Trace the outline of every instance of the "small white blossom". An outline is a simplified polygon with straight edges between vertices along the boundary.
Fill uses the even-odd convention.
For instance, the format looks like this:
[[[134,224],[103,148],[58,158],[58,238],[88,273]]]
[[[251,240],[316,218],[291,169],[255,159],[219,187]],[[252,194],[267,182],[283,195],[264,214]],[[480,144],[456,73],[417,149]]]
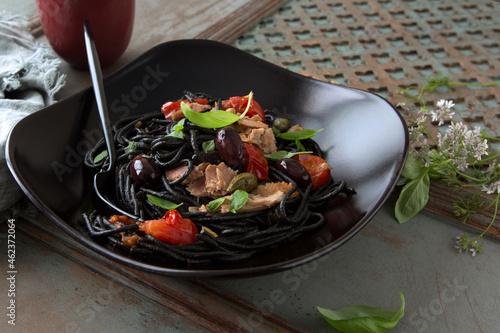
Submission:
[[[486,192],[487,194],[500,193],[500,181],[497,181],[493,183],[488,185],[483,185],[482,187],[482,191]]]
[[[429,113],[432,117],[432,121],[434,122],[438,122],[438,126],[444,125],[443,124],[447,121],[452,120],[452,116],[456,113],[451,111],[451,108],[455,105],[452,100],[441,100],[436,103],[436,108],[434,111],[430,111]]]

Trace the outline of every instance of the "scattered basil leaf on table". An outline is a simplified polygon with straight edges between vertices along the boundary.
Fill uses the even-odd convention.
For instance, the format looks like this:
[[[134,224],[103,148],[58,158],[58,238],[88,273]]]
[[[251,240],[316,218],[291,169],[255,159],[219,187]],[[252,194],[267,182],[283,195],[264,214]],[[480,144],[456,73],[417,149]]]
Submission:
[[[421,168],[418,174],[410,174],[408,170],[406,174],[412,176],[411,180],[405,184],[400,194],[395,206],[395,216],[398,222],[402,223],[410,219],[423,209],[427,203],[429,198],[430,178],[428,173],[430,168]]]
[[[168,210],[172,210],[177,208],[183,204],[177,204],[167,200],[151,195],[148,195],[147,197],[149,201],[155,205]]]
[[[405,302],[403,294],[399,292],[401,300],[401,305],[399,311],[390,311],[378,308],[359,305],[341,308],[336,310],[331,310],[318,307],[319,312],[322,314],[325,320],[338,330],[345,333],[382,333],[395,327],[404,314]]]

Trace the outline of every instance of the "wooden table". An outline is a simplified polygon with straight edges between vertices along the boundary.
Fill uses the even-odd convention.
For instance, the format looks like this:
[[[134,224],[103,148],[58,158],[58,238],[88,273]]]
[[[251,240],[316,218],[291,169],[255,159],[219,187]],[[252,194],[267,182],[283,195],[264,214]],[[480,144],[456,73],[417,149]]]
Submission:
[[[43,216],[16,218],[16,326],[9,325],[6,317],[0,324],[2,332],[83,332],[149,331],[160,332],[329,332],[334,331],[316,310],[316,306],[334,309],[355,304],[361,304],[395,310],[399,307],[398,290],[405,295],[407,311],[394,332],[500,332],[500,301],[500,266],[495,264],[500,256],[500,246],[496,240],[485,239],[484,252],[474,257],[457,253],[453,246],[455,235],[472,230],[450,218],[427,211],[401,226],[393,218],[394,198],[391,198],[367,227],[341,248],[315,261],[284,272],[252,278],[208,280],[188,280],[164,277],[113,265],[105,258],[92,253],[71,239]],[[273,29],[285,36],[304,29],[295,29],[292,16],[288,16],[289,23],[272,27],[273,18],[301,10],[305,13],[321,9],[316,17],[321,21],[322,9],[338,10],[338,6],[359,6],[376,6],[396,13],[399,6],[416,6],[416,1],[379,1],[375,2],[325,1],[291,1],[280,7],[282,1],[186,1],[182,3],[137,0],[138,8],[133,40],[124,56],[105,73],[110,73],[152,46],[167,40],[182,38],[211,38],[228,42],[243,34],[234,44],[279,63],[285,59],[290,69],[295,69],[293,59],[303,64],[314,63],[308,55],[315,47],[287,51],[286,44],[266,44],[258,38],[280,38],[269,31]],[[68,83],[61,95],[61,99],[91,84],[87,73],[75,71],[63,64],[62,69],[68,76]],[[183,20],[182,13],[189,9],[205,13],[211,19],[200,26],[192,27]],[[2,259],[7,260],[7,224],[0,224]],[[2,306],[7,307],[9,284],[2,281]],[[256,36],[257,48],[248,43],[248,35]],[[314,46],[323,42],[318,40],[304,44]],[[311,32],[323,29],[311,26]],[[260,20],[254,29],[247,29]],[[264,19],[274,9],[274,15]],[[270,58],[270,50],[276,53]]]

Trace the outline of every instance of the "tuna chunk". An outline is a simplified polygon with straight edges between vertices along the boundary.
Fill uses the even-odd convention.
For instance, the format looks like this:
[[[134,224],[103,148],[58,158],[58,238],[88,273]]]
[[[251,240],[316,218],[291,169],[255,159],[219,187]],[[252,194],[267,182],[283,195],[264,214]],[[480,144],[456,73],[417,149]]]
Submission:
[[[253,118],[243,117],[242,119],[238,120],[238,124],[243,131],[247,129],[262,128],[267,128],[269,127],[266,123],[262,122],[260,117],[256,115],[257,116],[251,117]]]
[[[201,113],[207,111],[211,109],[211,106],[209,105],[196,103],[192,103],[189,105],[191,109],[195,112]]]
[[[168,181],[170,182],[174,181],[178,179],[185,174],[188,169],[188,166],[186,165],[182,165],[173,169],[165,170],[165,175]]]
[[[258,185],[253,191],[249,193],[248,199],[246,203],[238,212],[250,212],[263,210],[279,204],[287,192],[291,190],[293,184],[285,182],[279,182],[277,183],[267,183]],[[227,195],[225,202],[217,210],[223,213],[229,213],[230,211],[229,207],[230,195]],[[190,211],[196,211],[207,212],[210,210],[204,205],[200,207],[190,207]]]
[[[271,128],[257,128],[253,129],[247,129],[244,133],[240,133],[240,137],[243,142],[254,144],[258,148],[265,154],[271,154],[277,151],[276,140],[273,132]]]
[[[187,185],[187,189],[193,196],[200,197],[208,197],[217,198],[227,194],[227,188],[232,179],[236,176],[237,172],[228,167],[224,162],[223,162],[218,165],[203,163],[195,167],[189,176],[182,182]]]

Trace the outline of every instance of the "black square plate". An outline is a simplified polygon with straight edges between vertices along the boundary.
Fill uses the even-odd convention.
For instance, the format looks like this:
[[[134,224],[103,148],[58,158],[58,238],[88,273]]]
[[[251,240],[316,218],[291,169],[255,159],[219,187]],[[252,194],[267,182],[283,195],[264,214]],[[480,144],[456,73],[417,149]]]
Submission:
[[[319,257],[339,247],[369,222],[393,190],[403,167],[408,147],[408,134],[404,121],[396,110],[384,99],[371,93],[343,86],[317,81],[286,70],[225,44],[204,40],[180,40],[158,45],[104,80],[112,121],[123,117],[143,114],[158,110],[165,101],[180,98],[185,90],[205,92],[212,96],[225,98],[236,95],[245,95],[252,91],[261,105],[311,129],[325,129],[314,138],[324,150],[327,162],[333,167],[332,174],[336,180],[343,180],[358,193],[339,206],[326,211],[326,224],[319,229],[307,234],[292,244],[269,251],[243,263],[217,266],[197,267],[180,267],[141,262],[97,244],[88,236],[83,227],[81,214],[97,204],[92,181],[82,164],[83,155],[102,135],[93,93],[91,87],[22,119],[10,133],[6,149],[7,162],[15,178],[27,196],[56,224],[90,249],[106,256],[118,264],[166,275],[192,277],[223,277],[270,273],[302,264]]]

